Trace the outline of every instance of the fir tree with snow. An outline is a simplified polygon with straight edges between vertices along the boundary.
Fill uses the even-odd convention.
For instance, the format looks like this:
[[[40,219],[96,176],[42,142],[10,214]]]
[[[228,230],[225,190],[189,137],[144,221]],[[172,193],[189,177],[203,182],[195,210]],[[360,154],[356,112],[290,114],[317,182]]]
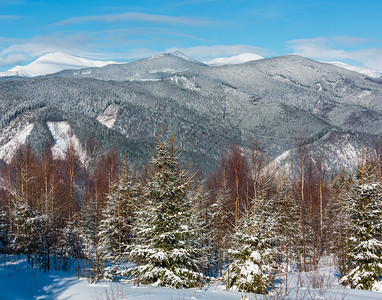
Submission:
[[[84,205],[81,210],[80,221],[80,233],[81,241],[83,246],[82,250],[85,257],[90,258],[94,255],[95,249],[97,242],[97,206],[97,202],[92,199],[89,201],[91,202]]]
[[[382,235],[382,187],[380,183],[365,183],[363,176],[350,193],[350,197],[348,198],[351,222],[351,231],[349,253],[351,263],[351,267],[347,274],[340,279],[341,283],[352,288],[366,290],[373,290],[382,280],[382,243],[381,239]]]
[[[90,199],[89,202],[84,205],[81,210],[80,221],[80,235],[82,246],[82,252],[85,259],[86,271],[86,275],[91,283],[95,283],[104,276],[104,263],[102,260],[102,256],[98,248],[99,242],[99,238],[97,234],[100,218],[100,205],[96,195],[95,197]]]
[[[35,259],[43,269],[50,269],[50,253],[53,249],[52,248],[54,236],[54,231],[49,225],[50,220],[48,214],[42,214],[35,210],[34,210],[21,199],[18,199],[15,203],[15,205],[12,218],[14,230],[13,231],[13,244],[17,253],[27,254],[29,263],[33,266]]]
[[[199,189],[195,191],[190,193],[189,198],[190,204],[191,204],[190,227],[197,231],[196,238],[194,242],[196,248],[200,250],[200,259],[201,269],[203,273],[207,276],[215,276],[216,267],[216,262],[213,251],[215,246],[211,232],[212,226],[212,218],[211,207],[207,204],[208,195],[204,192],[200,186]]]
[[[130,248],[131,259],[136,262],[136,266],[128,270],[127,274],[137,283],[176,288],[186,288],[199,286],[203,282],[204,277],[200,269],[200,251],[197,244],[197,228],[193,228],[191,220],[191,205],[188,193],[192,178],[186,170],[181,170],[177,162],[181,151],[173,145],[173,138],[170,143],[163,137],[163,141],[157,138],[158,142],[151,160],[153,171],[144,187],[144,204],[137,212],[136,216],[137,220],[134,227],[134,232],[136,240]]]
[[[267,294],[271,286],[273,280],[270,262],[272,255],[272,243],[270,235],[272,224],[273,222],[267,212],[265,205],[265,201],[257,198],[251,208],[248,207],[246,211],[238,221],[235,227],[235,233],[233,237],[234,245],[230,252],[234,260],[232,265],[228,266],[223,278],[227,285],[227,288],[234,291]]]
[[[223,276],[223,266],[227,261],[227,252],[230,246],[231,237],[232,229],[232,223],[233,215],[231,211],[229,211],[229,207],[230,191],[227,187],[225,178],[223,178],[223,182],[217,193],[216,198],[216,202],[212,204],[210,209],[211,211],[211,235],[213,246],[213,255],[211,263],[215,266],[214,276]]]
[[[278,191],[276,195],[270,199],[269,208],[271,212],[271,216],[273,221],[271,234],[274,239],[275,248],[274,249],[275,259],[278,264],[278,272],[288,272],[292,271],[292,265],[297,261],[297,253],[293,250],[298,248],[298,245],[301,240],[301,232],[299,224],[299,218],[298,207],[297,207],[294,199],[290,196],[292,193],[292,188],[289,182],[284,182],[278,189]]]
[[[344,195],[349,191],[351,176],[344,170],[340,170],[336,177],[332,179],[331,188],[334,192],[328,203],[324,220],[324,230],[327,234],[327,240],[328,250],[333,253],[336,260],[337,270],[341,277],[345,275],[349,269],[349,257],[351,226],[351,219],[350,208],[347,200]]]
[[[299,271],[309,271],[312,266],[314,254],[314,250],[312,245],[313,237],[313,232],[312,227],[307,216],[307,208],[301,203],[296,202],[293,207],[292,205],[291,218],[293,221],[293,225],[290,229],[290,234],[292,237],[293,259],[296,264]]]
[[[35,253],[36,249],[35,249],[37,241],[34,240],[37,239],[35,232],[36,232],[35,224],[33,220],[36,214],[32,209],[21,200],[15,202],[15,205],[13,211],[12,220],[14,228],[13,233],[13,238],[14,250],[18,253],[23,253],[29,256]]]
[[[103,218],[100,222],[99,226],[98,237],[99,241],[98,250],[104,261],[107,261],[108,266],[106,267],[105,274],[105,278],[112,279],[120,273],[120,265],[126,261],[128,254],[125,250],[131,242],[132,238],[131,227],[133,220],[133,216],[135,208],[135,203],[134,203],[137,192],[131,181],[131,177],[128,173],[126,166],[125,171],[118,181],[112,184],[110,193],[107,196],[107,202],[102,214]]]
[[[67,221],[67,223],[65,227],[61,229],[61,231],[60,244],[62,248],[62,252],[64,256],[69,257],[78,258],[82,256],[82,245],[80,235],[80,231],[75,225],[73,221]]]
[[[77,259],[77,269],[79,269],[79,259],[83,257],[82,250],[82,242],[79,228],[76,227],[74,220],[68,220],[65,227],[60,230],[61,234],[59,240],[59,244],[61,255],[63,261],[61,267],[63,270],[67,270],[70,265],[70,261],[72,258]]]
[[[9,234],[9,221],[8,214],[4,211],[0,211],[0,253],[2,253],[6,252],[7,247],[10,241]]]

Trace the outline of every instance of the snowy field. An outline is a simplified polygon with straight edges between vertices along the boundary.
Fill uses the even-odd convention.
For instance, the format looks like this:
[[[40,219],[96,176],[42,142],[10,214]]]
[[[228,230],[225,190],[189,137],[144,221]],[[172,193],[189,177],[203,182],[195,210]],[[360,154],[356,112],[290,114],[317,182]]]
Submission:
[[[104,299],[156,299],[160,300],[169,299],[177,300],[190,299],[249,299],[346,299],[350,300],[373,299],[382,299],[382,283],[380,292],[363,291],[348,289],[338,285],[333,267],[327,264],[321,266],[317,272],[299,273],[294,273],[280,279],[278,284],[273,292],[265,298],[261,295],[232,292],[224,290],[224,286],[218,284],[210,285],[202,290],[194,289],[186,289],[180,290],[147,286],[136,287],[131,284],[108,282],[101,281],[97,284],[88,284],[87,279],[79,279],[75,273],[52,271],[46,273],[42,270],[26,268],[26,260],[12,258],[6,262],[2,262],[0,268],[0,299],[5,300],[12,299],[76,299],[80,300],[89,299],[99,300]]]

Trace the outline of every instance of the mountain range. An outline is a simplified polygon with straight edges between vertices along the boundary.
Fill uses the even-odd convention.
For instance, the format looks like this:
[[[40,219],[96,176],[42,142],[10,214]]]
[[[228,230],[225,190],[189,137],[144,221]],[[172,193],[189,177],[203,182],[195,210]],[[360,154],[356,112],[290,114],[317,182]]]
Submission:
[[[4,72],[0,72],[0,77],[16,76],[25,77],[32,77],[56,73],[64,70],[100,67],[110,64],[115,64],[118,62],[110,61],[99,61],[71,55],[66,53],[55,52],[46,54],[45,54],[29,64],[24,66],[16,66]],[[252,53],[244,53],[228,57],[220,57],[204,62],[204,64],[215,66],[223,65],[240,64],[255,60],[263,59],[265,57]],[[382,71],[374,70],[369,68],[357,66],[349,65],[345,63],[337,61],[327,62],[327,63],[335,65],[345,69],[353,71],[375,78],[382,79]],[[171,53],[182,57],[187,60],[191,59],[178,51]]]
[[[185,153],[185,159],[207,171],[216,165],[222,151],[236,143],[247,152],[255,142],[273,164],[285,164],[293,155],[297,140],[303,137],[305,147],[323,161],[327,168],[335,168],[354,166],[360,157],[363,146],[370,145],[380,138],[382,131],[382,80],[374,78],[333,65],[293,55],[254,60],[239,64],[215,66],[199,62],[179,53],[168,53],[124,64],[109,64],[104,66],[62,71],[54,74],[30,78],[4,77],[0,81],[0,102],[1,120],[0,157],[8,163],[11,159],[17,144],[28,143],[37,151],[41,151],[43,145],[50,142],[56,155],[60,155],[68,142],[75,144],[85,162],[86,158],[86,142],[91,135],[105,150],[116,147],[124,158],[126,154],[132,163],[141,164],[148,160],[148,150],[153,146],[155,133],[160,132],[163,123],[167,133],[173,133]]]

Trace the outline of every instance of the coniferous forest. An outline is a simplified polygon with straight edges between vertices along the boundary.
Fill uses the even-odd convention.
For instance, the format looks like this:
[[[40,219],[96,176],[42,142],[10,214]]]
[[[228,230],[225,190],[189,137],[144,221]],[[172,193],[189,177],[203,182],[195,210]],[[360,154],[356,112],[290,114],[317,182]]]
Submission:
[[[54,158],[49,147],[37,155],[28,145],[20,146],[11,162],[1,166],[0,223],[0,250],[5,256],[24,255],[30,268],[40,268],[44,270],[76,270],[79,277],[86,277],[90,283],[106,280],[120,281],[176,288],[202,287],[211,282],[222,281],[227,289],[244,292],[266,294],[273,289],[276,278],[281,274],[316,270],[322,256],[333,256],[342,285],[371,291],[382,276],[382,152],[379,146],[362,149],[362,158],[357,168],[329,173],[323,166],[323,162],[301,147],[297,147],[288,168],[269,164],[266,156],[254,146],[249,153],[234,145],[222,153],[219,166],[209,174],[201,174],[191,166],[183,166],[179,162],[182,152],[173,139],[162,134],[151,152],[151,158],[144,168],[138,168],[119,157],[115,151],[104,152],[90,137],[86,146],[87,162],[82,164],[74,148],[69,145],[63,158]]]

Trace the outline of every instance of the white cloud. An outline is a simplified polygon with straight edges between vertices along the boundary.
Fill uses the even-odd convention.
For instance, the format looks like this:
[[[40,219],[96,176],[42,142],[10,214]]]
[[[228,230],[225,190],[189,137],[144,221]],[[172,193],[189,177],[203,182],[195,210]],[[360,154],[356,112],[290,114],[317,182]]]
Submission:
[[[369,47],[369,40],[363,39],[338,37],[330,38],[320,37],[313,39],[307,39],[293,40],[288,42],[295,54],[315,59],[329,61],[327,60],[344,61],[353,61],[361,66],[376,70],[382,70],[382,47]],[[354,45],[358,45],[357,49],[348,49],[350,45]],[[360,49],[363,44],[364,48]]]
[[[373,40],[362,38],[353,37],[347,36],[336,36],[331,39],[336,43],[343,45],[355,46],[366,42],[370,42]]]
[[[222,22],[218,21],[189,17],[178,17],[162,15],[149,14],[133,12],[125,12],[127,13],[110,14],[90,16],[84,16],[72,18],[67,19],[53,24],[54,25],[65,25],[82,23],[93,22],[105,22],[112,23],[110,22],[131,21],[142,21],[146,22],[167,23],[181,24],[196,25],[204,26],[205,25],[218,24]]]
[[[14,53],[12,53],[3,57],[0,57],[0,65],[7,66],[16,64],[27,60],[28,58],[28,57],[22,54]]]

